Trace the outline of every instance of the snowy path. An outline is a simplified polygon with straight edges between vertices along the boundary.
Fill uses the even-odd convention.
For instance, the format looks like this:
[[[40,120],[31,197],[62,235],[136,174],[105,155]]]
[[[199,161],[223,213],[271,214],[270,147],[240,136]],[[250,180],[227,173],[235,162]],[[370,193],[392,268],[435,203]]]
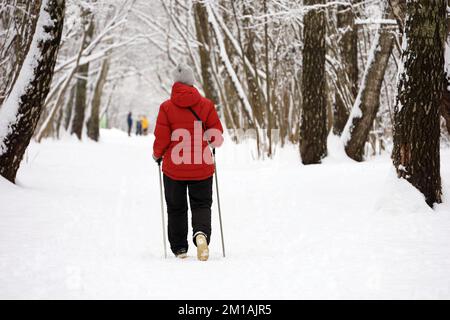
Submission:
[[[191,258],[186,261],[162,258],[161,228],[157,168],[151,161],[152,138],[129,138],[117,131],[103,131],[102,144],[80,143],[70,140],[32,145],[19,175],[17,188],[0,179],[0,298],[141,298],[200,299],[245,298],[288,299],[311,298],[450,298],[450,204],[441,205],[434,214],[418,199],[416,190],[389,178],[390,164],[387,156],[361,164],[328,159],[324,165],[306,167],[299,165],[296,150],[285,150],[273,161],[251,161],[246,146],[227,145],[219,154],[219,173],[228,258],[222,259],[216,206],[214,206],[212,256],[208,263],[196,262],[193,244],[190,248]],[[443,151],[443,174],[447,198],[450,193],[450,151]]]

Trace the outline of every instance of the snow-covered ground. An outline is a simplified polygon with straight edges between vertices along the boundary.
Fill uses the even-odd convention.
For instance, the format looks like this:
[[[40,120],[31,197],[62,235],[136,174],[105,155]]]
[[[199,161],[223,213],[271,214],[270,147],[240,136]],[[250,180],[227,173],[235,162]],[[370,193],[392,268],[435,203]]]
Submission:
[[[220,189],[228,258],[222,259],[216,206],[214,206],[212,256],[207,263],[195,260],[195,249],[191,244],[189,260],[163,259],[158,177],[157,166],[151,161],[152,137],[128,138],[122,131],[102,131],[102,142],[52,141],[31,145],[19,173],[17,187],[0,178],[0,298],[133,298],[208,299],[397,298],[450,298],[450,150],[442,150],[442,169],[446,202],[433,211],[427,207],[416,190],[406,183],[395,179],[388,155],[363,163],[355,163],[337,154],[326,159],[323,165],[301,166],[296,148],[285,148],[271,161],[253,161],[247,146],[228,143],[218,153]]]

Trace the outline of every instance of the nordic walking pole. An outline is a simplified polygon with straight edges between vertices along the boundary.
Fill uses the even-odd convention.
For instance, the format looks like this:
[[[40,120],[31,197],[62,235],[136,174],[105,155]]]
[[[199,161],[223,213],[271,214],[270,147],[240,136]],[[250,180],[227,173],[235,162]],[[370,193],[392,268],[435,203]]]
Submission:
[[[218,182],[218,176],[217,171],[216,160],[215,155],[216,157],[215,148],[213,148],[213,155],[215,172],[216,188],[217,199],[218,207],[219,219],[221,235],[222,245],[223,256],[224,258],[226,257],[225,250],[224,238],[223,229],[222,219],[220,201],[219,191]]]
[[[221,235],[222,245],[223,257],[225,258],[226,257],[223,231],[223,226],[221,213],[220,200],[218,182],[217,168],[216,161],[216,155],[215,148],[210,144],[212,143],[208,140],[207,139],[208,147],[212,149],[213,157],[214,169],[215,173],[214,174],[216,182],[216,190],[218,206],[219,219]],[[206,126],[201,119],[197,114],[192,108],[189,108],[190,111],[199,122],[202,123],[203,130],[206,132],[207,130]]]
[[[162,179],[161,170],[161,160],[160,162],[159,160],[158,165],[159,178],[160,192],[161,211],[162,219],[163,239],[164,249],[164,256],[166,260],[167,258],[166,239],[166,228],[164,212],[163,197]]]

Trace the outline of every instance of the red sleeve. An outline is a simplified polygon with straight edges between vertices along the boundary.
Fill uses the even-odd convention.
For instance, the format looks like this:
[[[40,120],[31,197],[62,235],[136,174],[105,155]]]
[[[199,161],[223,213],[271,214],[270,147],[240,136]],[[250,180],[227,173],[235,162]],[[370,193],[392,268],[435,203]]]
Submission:
[[[154,131],[155,139],[153,146],[153,155],[157,158],[162,157],[169,146],[171,141],[171,131],[166,112],[161,104]]]
[[[216,148],[221,146],[224,140],[223,135],[223,128],[221,122],[214,105],[215,104],[211,103],[210,108],[210,110],[205,124],[208,129],[216,129],[214,133],[208,137],[212,146]]]

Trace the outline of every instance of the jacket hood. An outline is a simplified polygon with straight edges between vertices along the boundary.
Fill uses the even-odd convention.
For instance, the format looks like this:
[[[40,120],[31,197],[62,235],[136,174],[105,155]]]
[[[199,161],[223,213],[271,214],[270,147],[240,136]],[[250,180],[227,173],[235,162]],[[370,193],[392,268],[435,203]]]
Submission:
[[[200,93],[198,91],[195,87],[184,84],[180,82],[175,82],[172,88],[171,96],[170,101],[179,107],[186,108],[191,107],[195,105],[200,101],[201,97]]]

